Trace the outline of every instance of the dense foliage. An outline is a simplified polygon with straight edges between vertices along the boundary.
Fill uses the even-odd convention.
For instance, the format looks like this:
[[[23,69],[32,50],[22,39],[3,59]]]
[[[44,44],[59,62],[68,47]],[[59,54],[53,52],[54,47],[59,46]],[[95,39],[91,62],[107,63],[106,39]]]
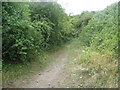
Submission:
[[[106,53],[107,52],[111,52],[115,53],[117,51],[118,47],[118,16],[117,18],[118,14],[118,8],[117,3],[114,4],[108,7],[104,10],[100,12],[97,12],[89,23],[89,25],[88,25],[83,29],[86,31],[87,31],[89,38],[90,41],[87,42],[91,43],[91,46],[94,47],[95,47],[95,49],[101,52],[102,52],[102,51]]]
[[[109,6],[105,9],[101,11],[93,12],[88,12],[84,13],[84,12],[80,15],[78,16],[83,18],[79,18],[77,17],[79,22],[75,23],[76,29],[77,27],[79,32],[79,37],[80,41],[84,43],[84,45],[90,46],[99,51],[100,52],[107,52],[112,53],[110,52],[117,53],[118,45],[118,8],[117,3],[116,3]]]
[[[0,31],[0,35],[2,34],[2,47],[3,71],[3,86],[12,86],[13,81],[19,79],[25,75],[29,79],[29,74],[33,73],[36,74],[36,72],[41,70],[45,66],[53,60],[62,59],[62,55],[69,60],[65,66],[69,67],[74,66],[68,69],[68,77],[69,81],[64,80],[69,83],[70,80],[70,87],[78,85],[79,88],[86,87],[90,87],[94,88],[103,87],[103,88],[107,87],[118,87],[118,69],[117,65],[118,43],[118,36],[120,36],[118,30],[120,22],[118,22],[118,15],[120,17],[118,14],[118,5],[119,4],[115,3],[105,9],[101,11],[91,12],[85,11],[78,15],[69,16],[65,13],[63,8],[59,4],[55,2],[31,2],[27,3],[17,2],[2,2],[2,33]],[[71,41],[65,46],[66,49],[61,52],[53,54],[52,50],[53,52],[58,49],[53,49],[54,47],[56,48],[61,45],[65,44],[67,41]],[[2,62],[0,62],[0,71],[2,68]],[[71,83],[72,80],[76,83]],[[18,0],[23,2],[24,0]],[[74,79],[70,79],[73,77],[74,75]],[[21,82],[24,84],[24,80]],[[62,49],[62,47],[59,48]],[[120,39],[119,42],[120,44]],[[1,77],[1,72],[0,75]],[[73,76],[72,75],[73,72]]]
[[[41,28],[41,29],[43,28],[42,32],[44,36],[44,40],[45,38],[44,43],[45,43],[49,45],[55,45],[59,44],[63,41],[66,41],[67,37],[65,37],[69,32],[70,31],[69,28],[68,17],[67,15],[59,4],[51,2],[43,2],[39,3],[31,3],[30,7],[31,11],[31,16],[32,22],[36,22],[41,21],[43,25]],[[46,26],[47,25],[49,26]]]
[[[86,11],[82,13],[79,15],[69,16],[65,13],[63,9],[58,3],[54,2],[43,2],[37,3],[39,2],[30,3],[4,2],[3,5],[2,9],[3,17],[3,53],[2,53],[4,62],[5,61],[17,61],[15,62],[22,61],[26,61],[30,60],[34,57],[39,54],[41,54],[41,51],[45,50],[49,50],[51,48],[55,46],[57,46],[71,39],[71,37],[79,37],[80,41],[85,45],[90,46],[99,51],[100,52],[108,52],[117,53],[118,44],[117,43],[118,39],[117,34],[118,36],[117,27],[117,17],[118,11],[117,3],[114,4],[108,7],[104,10],[103,11],[91,12]]]
[[[37,55],[40,54],[41,51],[46,49],[47,50],[51,47],[58,45],[67,40],[68,40],[68,37],[67,37],[70,31],[68,22],[67,15],[61,7],[60,5],[55,2],[28,3],[7,2],[6,3],[5,1],[2,5],[3,24],[3,53],[2,53],[4,62],[5,61],[12,61],[19,62],[27,60],[31,61],[30,60]]]
[[[101,11],[96,11],[92,17],[90,16],[91,17],[87,24],[81,24],[81,22],[75,23],[75,26],[79,32],[77,41],[74,42],[76,44],[72,45],[78,50],[75,50],[73,51],[72,55],[70,55],[72,59],[71,60],[71,64],[75,63],[74,67],[73,68],[77,66],[82,66],[82,68],[80,68],[76,71],[77,75],[74,77],[76,78],[78,74],[78,78],[77,81],[81,81],[80,82],[84,88],[109,88],[114,87],[118,88],[118,78],[119,76],[118,71],[119,73],[118,66],[118,53],[119,55],[118,46],[118,35],[119,37],[118,26],[119,22],[118,21],[118,5],[119,4],[115,3],[109,6],[105,9]],[[83,16],[83,22],[87,21],[84,19],[85,16]],[[78,22],[79,21],[82,19],[77,17],[78,18]],[[76,51],[79,53],[74,55],[73,53],[76,53]],[[80,25],[80,27],[76,27],[79,25]],[[82,16],[82,14],[78,16]],[[75,18],[77,18],[76,17],[72,17]],[[74,57],[75,59],[72,58]],[[79,42],[77,43],[75,42]],[[82,47],[82,51],[81,49]],[[82,70],[83,69],[85,70]]]
[[[70,16],[71,20],[70,18],[70,21],[72,25],[72,28],[75,30],[73,32],[75,37],[79,37],[79,35],[82,31],[85,26],[88,25],[89,22],[92,18],[95,13],[96,12],[92,12],[84,11],[82,13],[78,15]]]

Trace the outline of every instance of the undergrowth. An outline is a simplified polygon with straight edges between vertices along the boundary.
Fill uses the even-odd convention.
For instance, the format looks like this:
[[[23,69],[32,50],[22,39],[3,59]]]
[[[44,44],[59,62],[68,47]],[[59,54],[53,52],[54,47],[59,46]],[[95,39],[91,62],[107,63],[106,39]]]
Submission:
[[[77,75],[77,81],[80,85],[80,87],[87,88],[117,88],[118,86],[118,62],[117,55],[111,54],[111,52],[109,53],[103,54],[92,49],[94,47],[86,47],[81,45],[81,41],[80,43],[79,40],[76,39],[72,44],[71,46],[71,50],[74,51],[70,53],[69,58],[70,59],[69,63],[70,65],[68,66],[73,67],[77,69],[73,72]],[[72,46],[76,46],[77,47],[72,47]],[[79,87],[78,85],[77,89]],[[79,67],[81,68],[78,68]]]

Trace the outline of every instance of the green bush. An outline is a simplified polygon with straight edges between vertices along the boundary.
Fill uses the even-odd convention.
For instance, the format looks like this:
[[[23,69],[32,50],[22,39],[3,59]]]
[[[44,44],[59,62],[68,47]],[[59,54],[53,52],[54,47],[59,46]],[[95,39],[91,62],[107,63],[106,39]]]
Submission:
[[[2,52],[3,60],[6,62],[22,62],[29,61],[36,57],[36,56],[41,54],[43,50],[48,50],[54,46],[57,46],[64,42],[65,42],[69,39],[71,31],[70,28],[69,22],[67,21],[68,17],[67,15],[61,7],[60,5],[55,2],[49,2],[31,3],[27,3],[9,2],[3,2],[2,6],[3,20],[2,26],[3,30],[3,45],[2,43],[3,49],[3,54]]]
[[[87,45],[93,47],[100,52],[111,52],[115,53],[117,52],[118,44],[118,18],[117,19],[118,14],[118,10],[117,3],[113,4],[112,5],[107,7],[105,10],[96,12],[95,13],[93,17],[85,27],[83,27],[82,32],[78,35],[80,36],[80,40],[84,42],[86,46]]]

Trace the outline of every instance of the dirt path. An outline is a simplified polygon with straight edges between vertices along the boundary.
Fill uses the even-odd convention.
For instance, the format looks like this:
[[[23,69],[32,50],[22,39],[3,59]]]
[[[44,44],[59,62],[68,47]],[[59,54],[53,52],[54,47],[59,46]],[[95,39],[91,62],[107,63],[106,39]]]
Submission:
[[[92,62],[92,59],[88,59],[88,55],[86,59],[86,55],[82,52],[85,50],[84,47],[79,46],[79,42],[77,45],[76,42],[73,42],[73,43],[65,45],[64,47],[59,50],[58,50],[54,53],[46,54],[49,56],[49,60],[52,60],[51,63],[49,63],[45,64],[49,66],[46,67],[46,66],[38,72],[34,74],[34,77],[33,74],[29,77],[29,75],[26,81],[26,79],[19,80],[12,84],[11,87],[20,88],[91,88],[98,87],[100,88],[105,86],[106,87],[118,87],[116,81],[112,81],[111,78],[110,79],[106,77],[110,77],[112,76],[106,75],[108,74],[102,72],[103,69],[107,70],[106,67],[107,66],[102,66],[105,68],[101,68],[102,65],[108,65],[106,64],[111,65],[111,63],[109,64],[107,63],[109,62],[104,62],[100,63],[99,58],[100,58],[103,62],[104,58],[101,59],[101,56],[96,56],[99,54],[95,54]],[[105,80],[107,81],[108,79],[111,80],[110,84],[106,84]],[[32,66],[33,68],[36,64],[36,67],[38,67],[39,64],[37,64],[37,66],[36,63]],[[112,82],[116,83],[114,84],[116,85],[112,86],[113,84]],[[102,76],[103,74],[103,79],[101,78]],[[115,65],[114,62],[112,65]],[[102,86],[103,84],[104,81],[104,86]],[[109,74],[111,71],[107,73]],[[38,69],[36,70],[38,71]],[[112,79],[114,79],[113,77]],[[51,57],[53,58],[50,58]],[[47,59],[48,61],[48,58]],[[105,60],[106,61],[106,58]],[[108,86],[109,85],[111,86]]]
[[[55,61],[49,64],[49,65],[46,69],[41,72],[39,72],[39,74],[34,76],[31,81],[32,82],[30,82],[23,86],[23,88],[43,88],[56,87],[60,84],[58,83],[62,83],[64,80],[64,76],[60,73],[64,73],[65,71],[66,66],[65,62],[68,60],[67,56],[68,58],[68,54],[67,49],[63,50],[61,50],[55,53]],[[65,47],[65,48],[69,48],[69,46]]]

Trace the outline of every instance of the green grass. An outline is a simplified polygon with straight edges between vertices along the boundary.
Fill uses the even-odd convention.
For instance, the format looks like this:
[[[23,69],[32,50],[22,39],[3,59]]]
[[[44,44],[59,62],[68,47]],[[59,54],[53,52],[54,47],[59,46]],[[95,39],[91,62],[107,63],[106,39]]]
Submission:
[[[77,88],[81,87],[86,88],[117,88],[118,86],[118,64],[117,64],[118,62],[116,57],[112,55],[111,56],[111,52],[106,54],[107,55],[103,55],[103,54],[92,49],[92,47],[88,47],[82,46],[80,42],[76,39],[71,45],[71,50],[73,51],[69,53],[69,59],[71,59],[67,62],[69,66],[69,68],[73,69],[75,70],[71,73],[73,73],[77,76],[73,77],[72,76],[69,82],[69,80],[67,81],[69,85],[71,85],[70,82],[72,80],[76,80],[76,82],[75,83],[79,85],[71,86]]]
[[[81,54],[80,58],[76,62],[79,66],[81,63],[83,68],[87,68],[87,70],[85,70],[77,71],[78,75],[81,75],[82,73],[83,78],[81,78],[85,80],[82,80],[85,85],[83,86],[88,87],[97,88],[95,87],[102,88],[106,88],[110,87],[108,88],[118,87],[117,84],[118,86],[118,82],[117,78],[118,80],[117,66],[116,62],[110,60],[113,58],[107,58],[106,56],[104,57],[98,53],[96,52],[92,52],[91,50],[91,52],[83,54]]]

